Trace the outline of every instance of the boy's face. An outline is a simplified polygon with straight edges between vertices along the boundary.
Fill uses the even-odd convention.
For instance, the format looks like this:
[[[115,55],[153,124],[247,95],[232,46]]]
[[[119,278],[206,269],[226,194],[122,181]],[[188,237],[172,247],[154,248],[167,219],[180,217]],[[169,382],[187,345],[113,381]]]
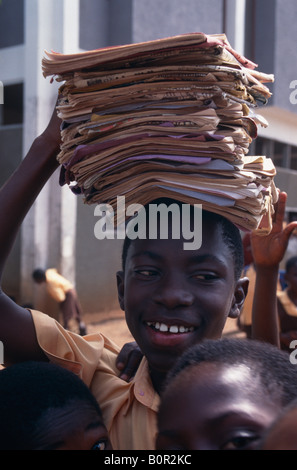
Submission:
[[[251,450],[256,448],[264,432],[270,425],[280,411],[281,407],[280,403],[268,400],[258,377],[255,377],[248,366],[244,365],[229,366],[225,364],[209,363],[205,362],[187,369],[174,379],[165,395],[160,408],[156,446],[157,450]]]
[[[136,240],[131,243],[127,256],[125,272],[118,273],[118,289],[121,308],[125,311],[127,324],[136,341],[149,362],[151,371],[166,373],[180,355],[190,346],[206,338],[213,339],[220,338],[228,315],[235,318],[239,313],[238,304],[244,300],[245,295],[240,282],[235,282],[234,271],[234,258],[222,238],[221,227],[206,220],[203,224],[203,238],[201,249],[194,251],[182,249],[184,240]]]

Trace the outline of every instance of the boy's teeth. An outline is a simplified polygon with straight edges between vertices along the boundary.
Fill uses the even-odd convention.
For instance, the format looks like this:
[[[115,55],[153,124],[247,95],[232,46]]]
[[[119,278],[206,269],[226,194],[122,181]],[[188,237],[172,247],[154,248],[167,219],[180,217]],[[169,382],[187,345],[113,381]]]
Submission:
[[[171,326],[169,329],[170,332],[173,333],[178,333],[179,330],[178,326]]]
[[[147,322],[148,326],[153,326],[155,329],[160,331],[163,332],[178,333],[183,333],[194,330],[193,326],[189,328],[182,325],[180,326],[175,325],[169,326],[163,323],[157,322],[155,323],[151,322]]]
[[[164,323],[161,323],[160,326],[160,328],[159,328],[161,332],[167,332],[168,330],[167,324],[166,326]]]

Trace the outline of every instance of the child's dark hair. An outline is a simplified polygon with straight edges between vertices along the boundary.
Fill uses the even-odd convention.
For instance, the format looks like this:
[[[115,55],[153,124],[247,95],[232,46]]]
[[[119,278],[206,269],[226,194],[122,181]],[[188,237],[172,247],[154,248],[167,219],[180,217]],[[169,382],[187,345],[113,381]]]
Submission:
[[[274,397],[281,401],[282,406],[285,406],[293,400],[297,398],[297,369],[295,365],[291,364],[287,353],[270,344],[254,340],[250,340],[239,338],[224,338],[220,340],[205,340],[198,344],[190,348],[183,354],[169,373],[164,387],[164,391],[173,379],[181,372],[188,368],[204,362],[218,363],[225,364],[229,366],[242,364],[247,366],[252,370],[254,375],[258,375],[265,391],[268,397]]]
[[[234,259],[234,271],[235,279],[238,280],[241,275],[244,263],[244,256],[243,249],[242,240],[239,229],[232,223],[227,219],[218,214],[207,211],[202,212],[203,221],[211,220],[217,223],[221,227],[223,239],[230,251]],[[123,246],[122,253],[122,269],[125,270],[126,261],[128,252],[130,245],[133,241],[126,235]],[[173,203],[179,205],[183,204],[179,201],[176,201],[172,199],[167,199],[164,198],[153,201],[152,204],[158,204],[165,203],[167,206]],[[149,211],[145,211],[148,218]]]
[[[45,281],[46,279],[46,274],[44,269],[40,268],[36,268],[32,273],[32,276],[34,280],[38,282]]]
[[[294,257],[289,258],[286,263],[285,267],[285,271],[288,272],[292,267],[297,266],[297,256],[292,256]]]
[[[33,436],[43,415],[50,409],[60,408],[75,401],[88,402],[95,408],[101,417],[101,411],[96,400],[84,382],[73,373],[55,364],[43,362],[24,362],[7,367],[0,371],[0,450],[34,450]]]

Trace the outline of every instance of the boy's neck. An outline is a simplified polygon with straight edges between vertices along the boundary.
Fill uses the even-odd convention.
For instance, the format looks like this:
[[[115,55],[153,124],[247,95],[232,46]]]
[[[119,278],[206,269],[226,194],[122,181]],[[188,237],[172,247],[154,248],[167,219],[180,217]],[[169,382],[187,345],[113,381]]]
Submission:
[[[163,384],[166,378],[167,373],[150,369],[150,377],[155,391],[159,394],[160,394]]]

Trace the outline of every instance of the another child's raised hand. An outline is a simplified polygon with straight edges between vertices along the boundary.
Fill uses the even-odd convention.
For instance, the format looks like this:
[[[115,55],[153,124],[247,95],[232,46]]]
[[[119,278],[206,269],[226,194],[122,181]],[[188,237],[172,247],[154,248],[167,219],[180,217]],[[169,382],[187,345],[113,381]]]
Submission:
[[[284,227],[284,223],[285,211],[287,196],[286,192],[280,192],[278,201],[275,207],[275,211],[272,230],[269,235],[259,235],[256,231],[251,234],[251,242],[254,264],[257,266],[269,267],[278,265],[284,256],[288,243],[290,237],[292,233],[297,227],[297,222],[292,222]]]
[[[277,308],[277,287],[279,272],[279,264],[283,258],[287,247],[290,236],[297,226],[297,222],[292,222],[284,227],[284,220],[287,195],[285,192],[280,192],[278,202],[275,207],[275,211],[272,230],[267,236],[258,235],[256,231],[251,234],[251,243],[254,263],[256,271],[256,280],[254,294],[252,328],[252,338],[269,342],[279,347],[279,334]]]

